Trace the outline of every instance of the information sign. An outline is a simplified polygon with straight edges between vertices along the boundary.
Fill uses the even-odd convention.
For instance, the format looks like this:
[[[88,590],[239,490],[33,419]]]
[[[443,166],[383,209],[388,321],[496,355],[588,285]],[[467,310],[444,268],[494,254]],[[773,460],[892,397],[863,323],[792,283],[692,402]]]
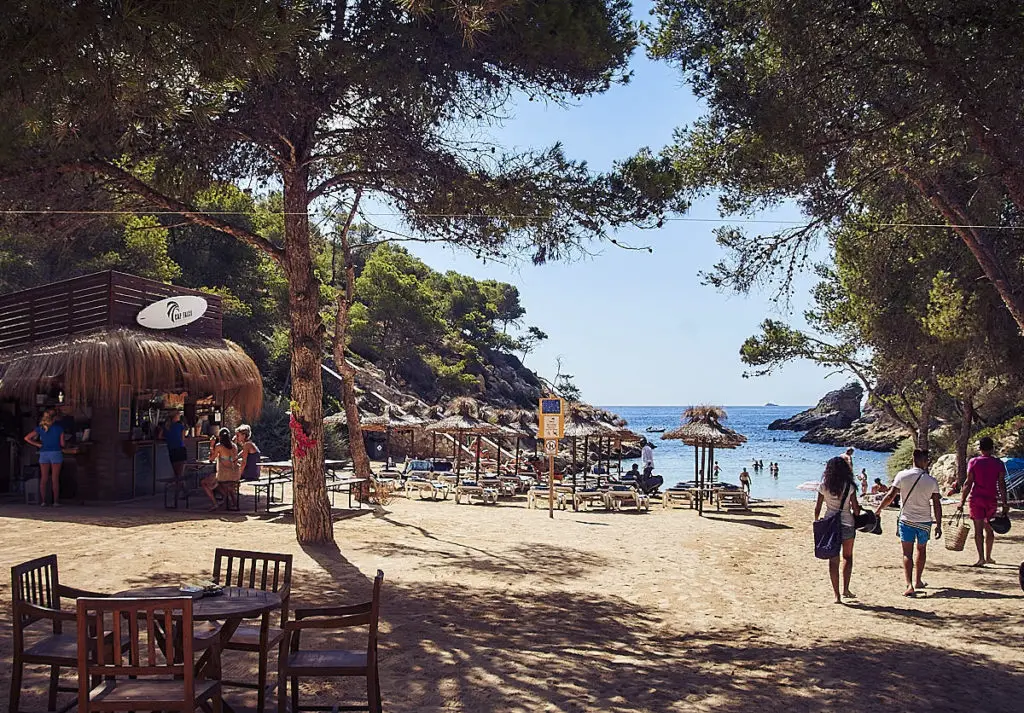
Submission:
[[[558,441],[555,439],[548,439],[544,441],[544,451],[545,455],[549,456],[553,456],[557,455],[558,449]]]
[[[543,439],[559,439],[564,437],[564,403],[562,399],[557,397],[547,397],[540,399],[539,410],[539,437]]]

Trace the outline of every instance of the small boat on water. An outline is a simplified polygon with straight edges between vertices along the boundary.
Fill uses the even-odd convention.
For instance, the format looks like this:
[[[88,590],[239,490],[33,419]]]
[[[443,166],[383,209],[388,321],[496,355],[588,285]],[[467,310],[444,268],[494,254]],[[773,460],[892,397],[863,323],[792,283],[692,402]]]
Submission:
[[[648,426],[645,430],[646,432],[651,433],[661,433],[667,430],[663,427]]]

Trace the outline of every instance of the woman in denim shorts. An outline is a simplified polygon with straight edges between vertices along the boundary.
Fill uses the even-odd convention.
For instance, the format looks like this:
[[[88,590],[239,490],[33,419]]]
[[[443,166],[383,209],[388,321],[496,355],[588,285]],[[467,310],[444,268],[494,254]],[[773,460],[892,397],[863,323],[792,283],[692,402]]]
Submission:
[[[39,455],[40,477],[40,505],[45,507],[47,503],[47,488],[48,482],[52,482],[53,505],[59,507],[59,477],[63,462],[64,432],[62,426],[56,422],[56,413],[52,410],[46,410],[42,415],[39,425],[24,438],[25,442],[40,449]]]

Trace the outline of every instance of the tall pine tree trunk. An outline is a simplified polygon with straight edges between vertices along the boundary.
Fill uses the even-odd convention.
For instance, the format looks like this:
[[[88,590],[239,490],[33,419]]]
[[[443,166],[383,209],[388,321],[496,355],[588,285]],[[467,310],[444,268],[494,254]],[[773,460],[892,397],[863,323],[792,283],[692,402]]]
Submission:
[[[361,191],[357,191],[347,219],[339,235],[341,243],[345,281],[344,289],[338,291],[335,335],[333,354],[336,368],[342,377],[342,400],[346,415],[350,455],[352,459],[355,478],[366,478],[367,487],[363,489],[361,495],[368,493],[368,486],[372,473],[362,433],[355,389],[355,370],[345,358],[345,351],[350,308],[354,300],[355,288],[355,270],[349,238],[349,231],[356,214],[361,197]]]
[[[337,305],[336,330],[333,353],[336,368],[342,377],[342,400],[346,415],[350,455],[352,460],[355,477],[370,479],[372,474],[361,427],[355,387],[355,371],[345,358],[345,346],[349,307],[349,302],[342,290],[338,295]]]
[[[308,217],[308,170],[302,166],[283,173],[284,197],[285,253],[283,265],[289,284],[289,315],[291,331],[291,384],[292,416],[300,425],[308,441],[293,431],[292,442],[294,515],[297,538],[300,543],[324,543],[333,541],[333,525],[324,472],[323,422],[321,359],[323,351],[324,327],[319,308],[319,282],[315,275]]]
[[[972,426],[974,417],[973,396],[965,394],[961,407],[961,425],[956,446],[957,472],[957,486],[962,488],[967,476],[967,457]]]

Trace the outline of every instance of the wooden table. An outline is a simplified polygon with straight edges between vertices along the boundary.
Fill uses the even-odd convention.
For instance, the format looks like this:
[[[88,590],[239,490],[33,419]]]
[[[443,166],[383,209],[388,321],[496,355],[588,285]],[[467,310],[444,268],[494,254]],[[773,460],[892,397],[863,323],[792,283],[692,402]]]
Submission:
[[[225,647],[243,620],[260,616],[268,612],[280,609],[282,604],[280,596],[274,592],[241,587],[227,586],[221,595],[203,597],[193,601],[193,620],[222,622],[219,636],[222,651]],[[177,586],[155,586],[127,590],[116,593],[115,597],[147,598],[168,597],[183,597],[188,595],[181,593]],[[219,661],[215,661],[207,650],[196,664],[196,677],[210,678],[220,680],[221,676]],[[224,709],[229,712],[233,710],[228,703],[224,701]]]

